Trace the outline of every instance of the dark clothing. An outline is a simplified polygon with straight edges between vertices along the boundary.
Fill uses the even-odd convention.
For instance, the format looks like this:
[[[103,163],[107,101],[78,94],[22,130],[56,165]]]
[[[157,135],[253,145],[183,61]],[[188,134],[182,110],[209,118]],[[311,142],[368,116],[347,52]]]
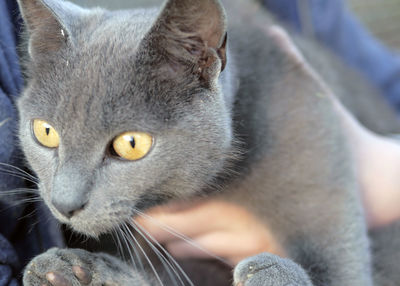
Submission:
[[[58,229],[53,220],[47,221],[51,216],[46,209],[38,205],[30,205],[17,203],[27,197],[21,190],[20,195],[4,196],[7,191],[27,187],[23,180],[6,172],[14,169],[0,164],[0,286],[10,285],[14,286],[19,285],[23,266],[34,256],[54,245],[59,244],[61,236],[57,233]],[[22,87],[22,80],[16,48],[18,44],[17,36],[20,30],[20,18],[16,0],[1,0],[0,5],[0,162],[21,167],[22,163],[22,156],[16,139],[17,113],[15,107],[15,101]],[[24,215],[28,218],[21,219]]]

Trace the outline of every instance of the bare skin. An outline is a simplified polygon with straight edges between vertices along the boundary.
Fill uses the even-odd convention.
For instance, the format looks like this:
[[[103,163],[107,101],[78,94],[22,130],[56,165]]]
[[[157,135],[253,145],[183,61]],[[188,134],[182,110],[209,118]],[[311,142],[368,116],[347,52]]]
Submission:
[[[178,207],[176,206],[158,207],[147,213],[160,223],[169,226],[179,233],[183,234],[193,240],[200,248],[196,248],[187,242],[160,228],[160,225],[144,218],[136,218],[137,223],[145,227],[152,236],[161,243],[165,245],[169,252],[174,256],[178,258],[194,257],[199,258],[210,258],[209,254],[201,249],[202,248],[213,254],[224,259],[233,266],[244,258],[263,252],[267,252],[284,257],[285,253],[270,231],[251,214],[241,207],[233,204],[218,200],[204,200]]]
[[[399,207],[400,199],[400,144],[394,140],[387,138],[375,136],[371,136],[368,140],[364,142],[366,144],[360,150],[360,170],[359,175],[366,214],[366,218],[370,227],[375,227],[389,224],[400,217],[400,211]]]
[[[360,185],[360,195],[363,201],[367,223],[370,228],[386,225],[400,218],[400,210],[398,206],[400,202],[400,178],[399,174],[400,168],[400,143],[394,139],[378,135],[370,131],[360,124],[335,98],[333,102],[341,119],[348,138],[356,166],[357,173]]]

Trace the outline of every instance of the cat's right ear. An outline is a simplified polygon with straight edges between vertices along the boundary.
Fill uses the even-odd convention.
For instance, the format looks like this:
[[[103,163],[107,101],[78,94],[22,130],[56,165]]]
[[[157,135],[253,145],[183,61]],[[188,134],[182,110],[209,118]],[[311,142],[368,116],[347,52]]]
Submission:
[[[219,0],[167,0],[157,19],[148,33],[143,40],[141,52],[154,61],[152,65],[157,67],[158,70],[164,71],[163,76],[174,78],[185,76],[190,73],[198,77],[201,81],[206,83],[215,80],[221,71],[225,68],[226,61],[227,28],[225,11]]]
[[[71,25],[72,21],[71,16],[77,12],[80,8],[72,4],[63,1],[49,0],[17,0],[20,8],[21,13],[27,27],[29,38],[29,54],[32,60],[37,61],[47,57],[51,54],[56,52],[72,42],[71,39]]]

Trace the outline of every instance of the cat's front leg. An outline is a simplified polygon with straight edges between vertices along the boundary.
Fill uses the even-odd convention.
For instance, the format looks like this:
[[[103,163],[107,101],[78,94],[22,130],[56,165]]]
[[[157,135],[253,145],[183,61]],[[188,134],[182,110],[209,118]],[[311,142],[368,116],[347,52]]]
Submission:
[[[40,286],[44,285],[61,286],[76,286],[81,285],[98,286],[102,285],[107,286],[121,285],[140,286],[148,285],[140,274],[135,271],[118,259],[107,254],[101,253],[91,253],[81,249],[65,249],[53,248],[36,257],[29,263],[24,272],[23,282],[25,286]]]
[[[263,253],[258,255],[248,258],[240,262],[236,267],[234,273],[234,285],[237,286],[311,286],[313,285],[305,271],[296,263],[288,259],[284,259],[272,254],[267,253]]]

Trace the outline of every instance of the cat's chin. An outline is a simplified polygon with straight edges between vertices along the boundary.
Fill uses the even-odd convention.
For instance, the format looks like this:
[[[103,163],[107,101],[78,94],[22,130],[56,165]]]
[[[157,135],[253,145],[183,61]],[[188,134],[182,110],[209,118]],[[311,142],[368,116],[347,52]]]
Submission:
[[[97,238],[101,235],[111,233],[114,229],[118,229],[120,227],[121,223],[119,222],[105,221],[102,223],[88,223],[76,220],[72,217],[71,219],[67,224],[73,231],[90,237]]]
[[[119,225],[119,222],[111,221],[108,219],[102,219],[97,216],[93,216],[89,218],[81,215],[74,216],[69,219],[62,215],[51,205],[48,205],[53,215],[59,222],[68,226],[72,231],[80,233],[92,237],[96,238],[103,234],[108,233],[114,228]]]

